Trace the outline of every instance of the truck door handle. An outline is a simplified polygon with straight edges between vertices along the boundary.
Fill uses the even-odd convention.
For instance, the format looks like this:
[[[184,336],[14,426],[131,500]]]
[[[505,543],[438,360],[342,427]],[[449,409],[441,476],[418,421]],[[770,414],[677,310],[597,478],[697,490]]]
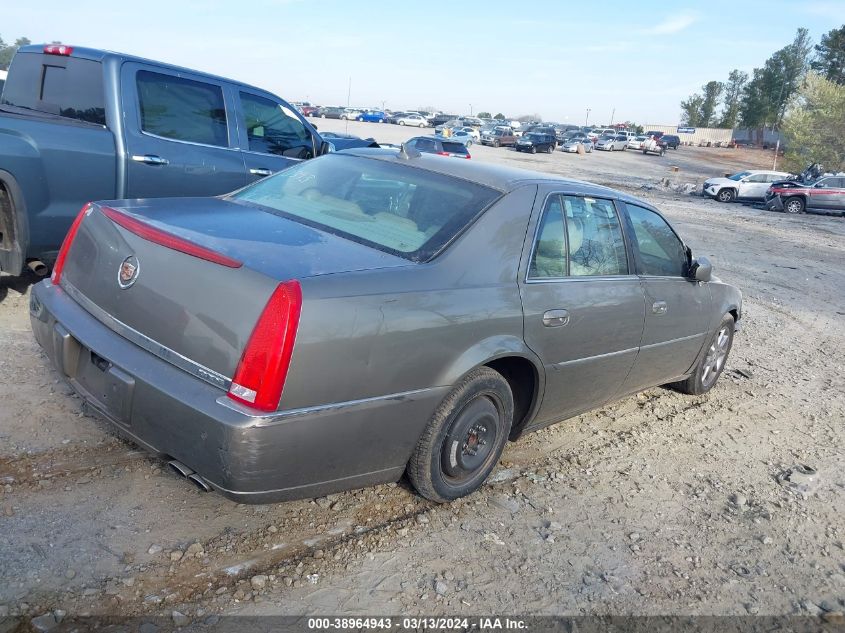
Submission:
[[[262,176],[262,177],[272,175],[272,170],[265,168],[251,168],[249,171],[250,174]]]
[[[662,315],[668,312],[668,307],[666,301],[655,301],[652,306],[652,310],[653,314],[658,315]]]
[[[131,157],[133,161],[140,162],[150,165],[168,165],[169,161],[166,159],[156,155],[147,154],[145,155],[134,155]]]
[[[544,327],[558,327],[568,325],[570,317],[568,311],[564,309],[554,309],[546,311],[543,315],[542,319]]]

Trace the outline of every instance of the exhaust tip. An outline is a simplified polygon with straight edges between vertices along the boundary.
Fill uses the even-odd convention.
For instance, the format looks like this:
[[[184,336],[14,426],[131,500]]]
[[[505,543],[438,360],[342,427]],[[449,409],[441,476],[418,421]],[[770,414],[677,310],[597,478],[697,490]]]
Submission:
[[[188,477],[194,474],[193,470],[182,463],[176,460],[172,460],[168,462],[168,465],[174,472],[183,477]]]
[[[187,477],[198,489],[204,492],[210,492],[212,489],[210,485],[199,475],[194,473]]]
[[[39,277],[43,277],[47,275],[49,271],[48,267],[42,261],[38,260],[34,260],[27,262],[27,268]]]

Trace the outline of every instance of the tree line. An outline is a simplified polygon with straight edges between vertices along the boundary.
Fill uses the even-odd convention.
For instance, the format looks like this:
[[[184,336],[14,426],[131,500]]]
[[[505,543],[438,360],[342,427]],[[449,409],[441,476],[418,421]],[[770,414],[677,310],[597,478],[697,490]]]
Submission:
[[[24,37],[17,38],[14,44],[7,44],[0,35],[0,70],[8,70],[9,66],[14,55],[19,48],[30,44],[31,42],[28,38]]]
[[[792,42],[771,55],[760,68],[755,68],[751,74],[735,69],[730,72],[726,81],[709,81],[697,92],[681,102],[681,119],[684,125],[695,127],[745,128],[754,129],[781,129],[790,105],[799,92],[809,71],[825,80],[841,85],[845,84],[845,25],[822,36],[820,43],[814,46],[806,28],[799,28]]]

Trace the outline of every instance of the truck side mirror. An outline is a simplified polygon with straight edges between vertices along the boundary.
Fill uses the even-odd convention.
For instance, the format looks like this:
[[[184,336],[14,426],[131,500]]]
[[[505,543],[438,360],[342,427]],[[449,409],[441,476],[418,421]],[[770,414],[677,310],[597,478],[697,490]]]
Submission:
[[[696,281],[707,282],[711,281],[712,277],[712,265],[707,257],[703,256],[693,260],[690,266],[690,278],[696,280]]]

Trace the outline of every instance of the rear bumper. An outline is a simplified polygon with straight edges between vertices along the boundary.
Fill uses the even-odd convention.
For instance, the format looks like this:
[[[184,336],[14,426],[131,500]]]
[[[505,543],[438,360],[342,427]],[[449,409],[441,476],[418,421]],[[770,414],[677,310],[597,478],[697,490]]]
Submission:
[[[61,374],[88,405],[121,433],[155,455],[178,460],[201,475],[215,489],[238,502],[261,503],[319,496],[338,491],[398,480],[426,423],[449,388],[441,387],[262,415],[229,401],[224,391],[187,373],[113,332],[81,307],[64,290],[45,280],[32,288],[30,315],[34,336]]]

